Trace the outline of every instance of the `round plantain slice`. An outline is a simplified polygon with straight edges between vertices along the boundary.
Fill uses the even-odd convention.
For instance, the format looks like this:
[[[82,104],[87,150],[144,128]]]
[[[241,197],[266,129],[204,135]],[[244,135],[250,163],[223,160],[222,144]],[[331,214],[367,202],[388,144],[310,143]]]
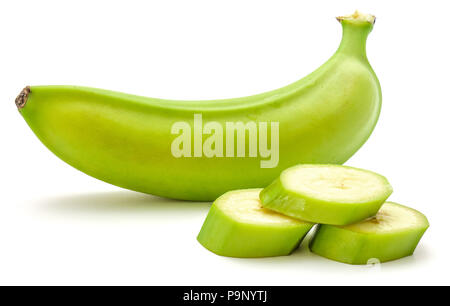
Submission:
[[[305,236],[313,226],[313,224],[294,219],[280,214],[262,207],[259,199],[260,189],[235,190],[224,194],[214,202],[210,210],[197,239],[205,248],[219,255],[231,257],[263,257],[287,255],[297,248]]]
[[[354,223],[375,215],[381,206],[393,191],[391,186],[385,177],[373,172],[361,169],[337,165],[305,165],[296,166],[283,171],[280,177],[261,192],[260,199],[264,207],[301,220],[316,223],[338,225],[345,225]]]
[[[382,207],[376,216],[361,222],[355,224],[344,226],[320,225],[316,231],[314,236],[309,246],[311,251],[321,256],[337,261],[350,264],[367,264],[371,262],[384,262],[393,260],[412,255],[423,235],[429,226],[427,218],[421,213],[415,210],[402,205],[391,202],[386,202]]]

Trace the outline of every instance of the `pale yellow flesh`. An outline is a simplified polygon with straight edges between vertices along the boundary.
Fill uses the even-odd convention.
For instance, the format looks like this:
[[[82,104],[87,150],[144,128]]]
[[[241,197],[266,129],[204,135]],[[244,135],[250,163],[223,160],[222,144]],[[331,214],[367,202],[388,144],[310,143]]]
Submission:
[[[371,172],[353,168],[332,166],[301,166],[285,172],[281,178],[286,189],[314,198],[326,201],[349,203],[366,202],[382,194],[386,193],[386,180],[381,176]]]
[[[389,233],[406,230],[411,228],[415,228],[428,223],[424,215],[413,209],[391,202],[386,202],[381,208],[375,217],[366,220],[361,222],[343,227],[345,229],[357,232],[370,233]]]
[[[339,20],[349,20],[361,22],[369,22],[372,24],[374,24],[376,19],[374,15],[362,13],[357,10],[352,14],[338,17],[336,18]]]
[[[224,213],[233,219],[237,221],[245,223],[262,224],[286,225],[293,224],[291,225],[303,224],[304,222],[283,215],[262,207],[261,203],[259,199],[259,194],[262,189],[251,189],[237,192],[230,192],[220,201],[216,202],[216,206]]]

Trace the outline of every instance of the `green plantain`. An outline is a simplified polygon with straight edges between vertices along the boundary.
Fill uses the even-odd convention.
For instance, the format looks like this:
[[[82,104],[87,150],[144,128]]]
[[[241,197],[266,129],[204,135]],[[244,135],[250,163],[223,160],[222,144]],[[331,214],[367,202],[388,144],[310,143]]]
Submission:
[[[366,39],[373,27],[374,16],[357,13],[338,18],[343,28],[343,36],[339,49],[326,63],[305,78],[280,89],[248,97],[222,100],[198,101],[176,101],[142,97],[98,89],[73,86],[27,86],[16,99],[16,105],[31,128],[43,143],[62,160],[89,175],[109,183],[133,190],[177,199],[210,201],[229,190],[267,186],[285,169],[299,163],[317,163],[342,164],[360,148],[374,129],[381,108],[381,92],[378,80],[366,57]]]

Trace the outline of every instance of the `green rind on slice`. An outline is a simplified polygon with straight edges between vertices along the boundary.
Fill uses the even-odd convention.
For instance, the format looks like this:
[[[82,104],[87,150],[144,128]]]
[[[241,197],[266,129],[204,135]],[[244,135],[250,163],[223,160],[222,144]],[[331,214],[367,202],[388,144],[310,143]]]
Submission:
[[[305,236],[313,226],[313,224],[297,220],[266,209],[262,207],[259,198],[259,194],[262,189],[248,189],[229,192],[218,198],[213,204],[197,238],[200,243],[207,249],[219,255],[231,257],[243,257],[248,258],[277,256],[288,255],[297,248]]]
[[[281,176],[261,192],[260,198],[264,207],[301,220],[316,223],[338,225],[345,225],[357,222],[375,215],[381,206],[392,192],[392,188],[385,177],[370,171],[346,166],[334,165],[300,165],[288,169],[282,172]]]
[[[317,229],[310,243],[310,251],[326,258],[345,263],[362,265],[373,261],[386,262],[412,255],[423,235],[429,226],[428,220],[424,215],[417,211],[402,205],[390,202],[386,202],[375,217],[369,219],[355,224],[344,226],[320,225]]]

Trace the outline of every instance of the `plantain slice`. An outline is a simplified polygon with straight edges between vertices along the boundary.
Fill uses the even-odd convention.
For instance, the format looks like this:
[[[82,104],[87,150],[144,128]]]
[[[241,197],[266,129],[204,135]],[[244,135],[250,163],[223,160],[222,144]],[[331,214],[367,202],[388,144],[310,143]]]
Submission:
[[[207,249],[219,255],[231,257],[263,257],[287,255],[297,248],[314,224],[305,222],[288,217],[262,207],[259,197],[261,189],[246,189],[228,192],[217,199],[213,204],[210,210],[197,239]]]
[[[429,226],[427,218],[421,213],[415,210],[399,204],[391,202],[386,202],[382,207],[376,216],[361,222],[355,224],[344,226],[320,225],[316,231],[314,236],[310,244],[310,250],[319,255],[337,261],[350,264],[366,264],[372,262],[384,262],[393,260],[408,256],[413,254],[421,238]]]
[[[261,192],[260,197],[263,206],[267,208],[289,216],[310,222],[323,224],[344,225],[354,223],[375,215],[381,206],[392,192],[392,188],[386,178],[373,172],[361,169],[336,165],[300,165],[288,169],[282,172],[281,176]]]

